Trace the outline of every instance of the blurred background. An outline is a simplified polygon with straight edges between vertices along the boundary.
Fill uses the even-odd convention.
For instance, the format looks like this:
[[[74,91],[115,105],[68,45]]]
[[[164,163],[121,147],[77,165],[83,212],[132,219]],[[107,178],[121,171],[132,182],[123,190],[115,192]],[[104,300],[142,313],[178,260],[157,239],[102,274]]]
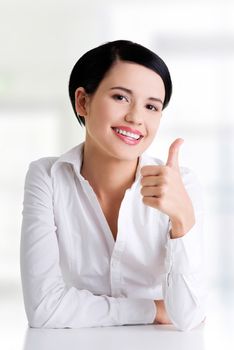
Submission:
[[[212,343],[211,332],[232,314],[223,313],[223,305],[233,312],[234,272],[234,195],[234,164],[232,160],[234,155],[234,106],[232,98],[234,87],[234,2],[226,0],[173,0],[108,0],[42,0],[38,2],[26,0],[2,0],[0,4],[0,38],[1,44],[0,71],[0,218],[0,330],[7,329],[3,333],[4,349],[21,349],[27,323],[23,303],[20,277],[19,252],[24,182],[29,163],[41,157],[57,156],[84,140],[84,131],[79,125],[72,110],[68,96],[68,81],[71,70],[78,58],[88,50],[105,42],[120,39],[128,39],[146,46],[160,55],[168,65],[174,85],[173,97],[164,114],[158,135],[148,152],[166,161],[169,144],[177,137],[183,137],[185,142],[181,149],[180,164],[191,168],[198,176],[204,190],[205,220],[204,240],[206,263],[206,278],[210,293],[210,308],[212,316],[207,326],[205,341],[208,345]],[[13,329],[15,337],[9,337]]]

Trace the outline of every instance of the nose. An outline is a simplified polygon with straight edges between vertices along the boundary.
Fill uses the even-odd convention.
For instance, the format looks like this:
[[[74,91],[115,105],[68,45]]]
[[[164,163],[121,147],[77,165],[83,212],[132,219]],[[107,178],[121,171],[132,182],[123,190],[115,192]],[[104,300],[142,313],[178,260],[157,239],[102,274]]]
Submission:
[[[142,111],[138,110],[140,109],[135,106],[132,106],[128,111],[125,116],[125,121],[126,121],[133,124],[140,125],[141,125],[143,121],[142,118]]]

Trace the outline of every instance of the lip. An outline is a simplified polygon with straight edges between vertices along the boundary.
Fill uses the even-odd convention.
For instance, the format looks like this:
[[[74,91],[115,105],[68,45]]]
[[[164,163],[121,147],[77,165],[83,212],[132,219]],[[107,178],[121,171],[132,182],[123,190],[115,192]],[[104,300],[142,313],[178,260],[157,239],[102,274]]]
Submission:
[[[115,126],[117,127],[112,127],[112,129],[116,136],[124,142],[125,144],[130,145],[136,145],[140,143],[143,137],[143,135],[137,130],[127,127],[119,126]],[[124,135],[120,134],[115,131],[115,128],[121,129],[126,131],[134,133],[140,136],[139,139],[134,139]]]
[[[119,125],[121,126],[115,126],[111,128],[116,128],[121,129],[125,131],[126,131],[139,135],[143,137],[143,134],[139,131],[135,129],[129,128],[131,127],[123,126]]]

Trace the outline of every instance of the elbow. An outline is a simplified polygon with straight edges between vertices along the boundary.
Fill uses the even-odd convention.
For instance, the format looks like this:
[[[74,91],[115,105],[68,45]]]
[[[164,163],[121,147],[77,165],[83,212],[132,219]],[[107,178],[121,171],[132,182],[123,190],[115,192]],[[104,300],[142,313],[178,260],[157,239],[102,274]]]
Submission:
[[[198,309],[188,314],[184,314],[182,313],[178,315],[175,315],[171,317],[172,322],[178,331],[189,331],[201,325],[202,321],[203,323],[205,319],[205,314],[204,310],[200,310]]]
[[[30,316],[32,317],[28,317],[28,326],[31,328],[49,329],[55,329],[66,328],[70,328],[72,327],[67,327],[63,325],[60,325],[55,323],[50,320],[48,320],[45,318],[43,317],[42,319],[41,315],[37,315],[35,312],[34,314]]]
[[[53,308],[47,306],[46,308],[42,303],[37,306],[29,305],[31,306],[27,305],[26,306],[25,308],[29,327],[32,328],[60,328],[62,327],[57,327],[55,318],[54,317],[56,310]]]
[[[48,320],[39,316],[35,314],[30,317],[26,318],[28,319],[28,325],[30,328],[47,329],[68,329],[72,328],[72,327],[65,325],[55,321],[56,322],[51,321],[50,319]]]
[[[205,313],[201,306],[200,307],[196,306],[192,309],[188,308],[187,309],[183,309],[178,307],[170,310],[166,310],[165,306],[164,301],[160,300],[156,300],[155,302],[157,307],[156,322],[159,324],[173,324],[177,330],[182,331],[188,331],[198,326],[204,321],[205,317]]]
[[[66,328],[66,325],[61,316],[63,307],[63,302],[62,304],[63,299],[66,294],[67,290],[64,288],[59,287],[55,289],[49,290],[49,292],[43,295],[36,295],[36,293],[26,294],[25,292],[24,298],[24,302],[26,314],[28,322],[28,326],[31,328]]]
[[[53,328],[51,327],[46,326],[46,320],[45,315],[43,315],[35,310],[30,310],[30,312],[27,312],[28,327],[29,326],[31,328]]]
[[[25,311],[28,323],[28,326],[31,328],[44,328],[46,321],[45,313],[40,311],[40,309],[39,307],[35,307],[32,302],[30,303],[25,297],[24,301]]]

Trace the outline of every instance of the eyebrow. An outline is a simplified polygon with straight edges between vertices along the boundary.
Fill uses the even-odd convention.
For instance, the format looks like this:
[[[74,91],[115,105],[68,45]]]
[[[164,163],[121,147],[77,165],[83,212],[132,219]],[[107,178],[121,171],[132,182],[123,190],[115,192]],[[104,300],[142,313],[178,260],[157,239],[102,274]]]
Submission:
[[[128,89],[124,87],[118,86],[110,88],[110,90],[117,89],[123,90],[124,91],[130,94],[130,95],[134,95],[133,94],[132,90]],[[160,102],[163,106],[163,103],[161,99],[160,98],[152,97],[147,98],[152,101]]]

